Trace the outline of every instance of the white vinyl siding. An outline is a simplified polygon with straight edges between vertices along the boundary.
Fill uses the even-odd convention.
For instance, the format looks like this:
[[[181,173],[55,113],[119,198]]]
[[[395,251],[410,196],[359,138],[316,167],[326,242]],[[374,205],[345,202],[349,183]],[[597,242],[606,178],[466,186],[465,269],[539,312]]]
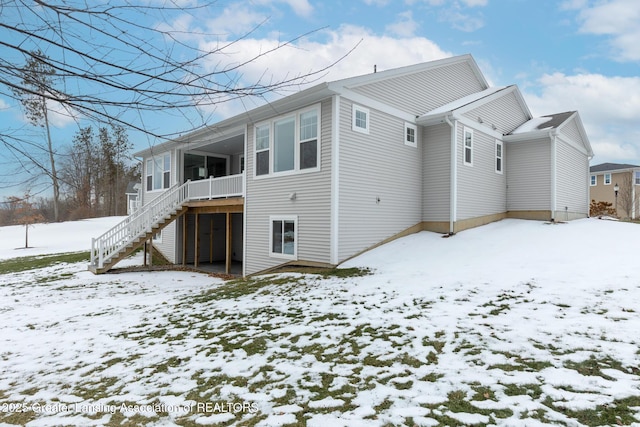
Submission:
[[[450,203],[451,139],[451,127],[446,124],[440,124],[423,129],[422,143],[423,151],[422,155],[423,197],[423,221],[442,222],[449,221]]]
[[[518,101],[515,94],[511,92],[499,98],[480,106],[465,113],[464,116],[475,122],[481,119],[484,125],[490,129],[493,125],[500,134],[507,134],[528,120],[529,118]]]
[[[254,179],[252,173],[247,174],[245,206],[246,236],[245,259],[246,274],[252,274],[281,264],[287,260],[270,256],[270,217],[287,216],[298,216],[297,259],[301,261],[310,261],[324,263],[330,263],[330,245],[331,173],[331,99],[321,102],[321,115],[318,119],[319,144],[318,169],[313,173],[274,175],[267,179],[260,178]],[[246,156],[247,170],[253,171],[256,157],[254,151],[254,126],[249,126],[248,131],[248,152]],[[289,196],[293,193],[297,195],[292,201]]]
[[[530,141],[506,143],[506,150],[508,154],[508,160],[506,164],[507,188],[507,211],[549,211],[551,200],[550,194],[551,180],[551,166],[550,143],[548,139],[539,139]]]
[[[577,216],[586,216],[588,212],[589,191],[588,187],[584,184],[588,173],[588,158],[574,147],[558,138],[556,145],[557,154],[556,161],[557,178],[556,191],[556,207],[557,213],[555,217],[558,220],[568,220],[573,219]]]
[[[415,116],[420,115],[460,98],[486,89],[474,73],[470,65],[466,61],[458,63],[448,64],[415,73],[400,76],[356,87],[350,88],[355,92],[389,105],[400,110],[408,112]],[[428,96],[416,96],[416,88]]]
[[[457,221],[506,212],[506,180],[503,174],[495,174],[496,162],[496,139],[476,129],[472,130],[465,127],[462,131],[459,126],[458,142],[471,132],[473,136],[473,167],[458,167],[457,192]],[[458,150],[458,165],[466,163],[464,150]]]
[[[403,230],[421,222],[421,152],[412,147],[406,146],[399,137],[403,132],[405,121],[370,108],[370,135],[351,131],[352,105],[348,99],[341,98],[341,116],[339,165],[340,171],[339,194],[339,237],[338,260],[342,261]]]

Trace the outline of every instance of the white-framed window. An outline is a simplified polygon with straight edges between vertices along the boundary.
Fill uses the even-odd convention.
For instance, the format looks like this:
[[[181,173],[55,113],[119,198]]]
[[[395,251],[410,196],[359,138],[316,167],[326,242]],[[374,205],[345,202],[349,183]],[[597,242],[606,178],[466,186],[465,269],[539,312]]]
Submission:
[[[597,184],[597,175],[591,175],[590,178],[590,186],[596,186]]]
[[[256,161],[255,172],[256,176],[262,175],[266,175],[270,173],[270,126],[266,124],[255,127],[255,149]]]
[[[245,170],[245,155],[243,154],[239,156],[239,169],[240,173],[243,173]]]
[[[473,130],[465,127],[463,133],[463,163],[466,165],[473,166]]]
[[[605,173],[604,176],[604,185],[610,185],[611,183],[611,173]]]
[[[370,113],[369,109],[353,104],[352,109],[352,130],[363,133],[368,134],[369,132],[370,117]]]
[[[162,230],[160,230],[154,234],[152,238],[153,242],[156,243],[162,243]]]
[[[297,250],[298,216],[270,216],[269,231],[270,256],[295,260],[297,259]]]
[[[634,181],[635,185],[640,185],[640,171],[635,171],[634,176]]]
[[[320,141],[319,137],[320,105],[316,106],[288,115],[275,118],[267,123],[258,124],[255,128],[255,176],[273,175],[320,170]]]
[[[504,168],[503,161],[504,163],[503,157],[504,159],[503,152],[503,144],[500,140],[496,140],[495,149],[495,154],[496,158],[495,163],[495,172],[501,174],[503,174],[503,166]]]
[[[169,153],[148,159],[146,160],[146,191],[152,191],[170,188],[170,180],[171,158]]]
[[[404,129],[404,133],[405,137],[404,141],[405,145],[407,145],[413,147],[417,147],[417,126],[413,124],[405,122]]]

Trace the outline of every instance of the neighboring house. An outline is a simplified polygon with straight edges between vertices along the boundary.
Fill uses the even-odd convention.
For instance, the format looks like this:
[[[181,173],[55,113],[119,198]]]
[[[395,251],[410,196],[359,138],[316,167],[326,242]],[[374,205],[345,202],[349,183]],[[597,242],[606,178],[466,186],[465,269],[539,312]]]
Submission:
[[[619,217],[635,219],[640,215],[640,166],[628,164],[604,163],[590,167],[590,199],[599,202],[610,202],[616,211]],[[615,190],[617,184],[618,194],[616,198]]]
[[[126,197],[127,209],[127,215],[130,215],[134,213],[140,205],[141,199],[141,190],[142,188],[141,183],[135,182],[129,182],[125,193]]]
[[[289,263],[331,267],[375,246],[408,233],[427,230],[449,234],[508,217],[547,220],[564,220],[587,217],[589,202],[589,159],[594,155],[577,111],[533,118],[517,86],[490,88],[472,56],[465,55],[321,84],[222,121],[210,127],[137,153],[143,162],[143,205],[137,213],[93,242],[91,271],[103,272],[162,230],[162,237],[152,244],[175,264],[197,264],[223,261],[227,272],[237,265],[244,276]]]

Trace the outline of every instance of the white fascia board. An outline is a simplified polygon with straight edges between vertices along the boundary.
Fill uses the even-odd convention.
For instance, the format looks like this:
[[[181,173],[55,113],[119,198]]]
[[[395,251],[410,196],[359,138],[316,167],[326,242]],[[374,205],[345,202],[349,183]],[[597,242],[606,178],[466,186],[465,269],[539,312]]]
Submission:
[[[348,99],[356,103],[391,115],[412,123],[416,123],[416,116],[371,98],[357,93],[345,88],[341,88],[339,94],[343,97]]]
[[[503,137],[504,142],[518,142],[529,141],[535,139],[549,139],[550,133],[549,129],[543,129],[541,130],[537,130],[515,134],[505,135]]]

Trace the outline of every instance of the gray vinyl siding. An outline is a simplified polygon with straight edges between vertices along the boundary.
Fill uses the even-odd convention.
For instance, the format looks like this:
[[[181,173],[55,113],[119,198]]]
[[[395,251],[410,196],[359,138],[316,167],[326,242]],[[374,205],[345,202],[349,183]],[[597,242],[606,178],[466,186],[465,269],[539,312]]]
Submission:
[[[342,261],[375,244],[421,222],[422,210],[422,181],[421,158],[422,144],[412,147],[404,144],[404,121],[370,108],[370,134],[363,134],[352,130],[352,103],[347,99],[341,97],[339,159],[339,227],[338,260]]]
[[[422,141],[423,151],[422,155],[423,171],[423,221],[449,221],[450,215],[450,179],[451,163],[450,159],[451,147],[451,128],[447,123],[428,127],[423,129],[423,136]]]
[[[466,62],[453,64],[408,75],[391,78],[378,82],[352,88],[354,92],[364,95],[415,115],[420,115],[460,98],[485,89],[474,73],[470,65]],[[415,96],[418,90],[423,96]]]
[[[579,130],[575,120],[572,120],[564,126],[563,126],[560,133],[565,139],[570,140],[576,142],[580,145],[582,145],[582,138]]]
[[[557,164],[556,168],[557,172],[557,210],[561,212],[578,213],[586,215],[588,212],[588,194],[589,190],[588,183],[589,176],[588,169],[588,157],[567,143],[558,138],[556,146],[557,154],[556,160]],[[562,214],[560,214],[558,219],[563,219]]]
[[[551,179],[551,167],[550,144],[548,138],[523,142],[508,143],[505,150],[507,154],[505,162],[507,178],[507,211],[540,210],[550,210],[551,197],[550,193]]]
[[[321,127],[320,134],[321,140],[320,171],[276,177],[254,179],[254,125],[248,125],[246,166],[247,176],[245,206],[246,236],[245,259],[247,275],[285,263],[286,259],[269,257],[270,216],[279,215],[298,215],[297,243],[299,260],[330,263],[331,154],[331,100],[327,99],[321,103]],[[289,200],[290,193],[296,193],[296,200]]]
[[[484,125],[488,126],[495,125],[498,132],[506,135],[528,120],[528,118],[523,110],[514,93],[512,92],[508,94],[485,104],[464,114],[465,116],[474,121],[478,121],[479,116],[482,120]]]
[[[463,144],[463,135],[465,126],[459,123],[456,143],[457,147],[457,221],[506,212],[506,177],[504,173],[500,174],[495,172],[495,161],[496,139],[476,129],[473,130],[473,143],[472,166],[463,164],[464,149]],[[508,155],[503,142],[503,162]]]

